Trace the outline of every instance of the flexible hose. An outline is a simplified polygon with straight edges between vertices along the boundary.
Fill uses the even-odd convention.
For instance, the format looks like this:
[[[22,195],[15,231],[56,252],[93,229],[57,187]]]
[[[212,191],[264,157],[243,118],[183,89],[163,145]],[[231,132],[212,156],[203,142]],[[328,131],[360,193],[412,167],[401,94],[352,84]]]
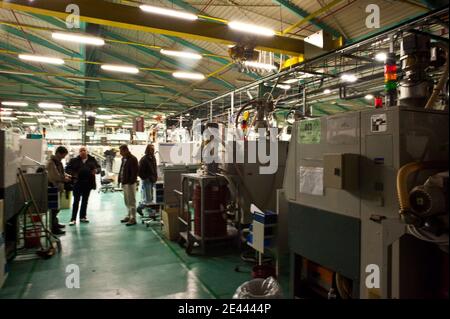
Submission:
[[[235,127],[238,128],[239,118],[240,114],[242,113],[244,109],[251,105],[252,105],[255,100],[253,100],[255,99],[251,100],[242,106],[239,110],[236,115],[235,123]]]
[[[449,51],[448,47],[440,43],[436,44],[446,51],[446,62],[444,66],[444,71],[440,78],[439,82],[438,83],[435,87],[431,96],[425,106],[425,109],[432,109],[436,100],[438,97],[441,91],[445,85],[448,77],[449,75]]]
[[[351,292],[352,288],[349,282],[343,277],[340,274],[336,273],[335,272],[336,287],[338,291],[338,292],[342,299],[350,299],[353,297],[352,296]]]
[[[400,168],[397,173],[397,186],[396,184],[398,198],[400,207],[400,214],[402,214],[410,208],[409,198],[409,194],[407,184],[408,177],[413,173],[420,170],[429,169],[440,169],[449,167],[447,162],[428,161],[430,162],[412,162],[405,165]]]
[[[403,166],[398,170],[397,177],[397,194],[399,202],[400,208],[400,214],[406,211],[409,207],[409,201],[407,185],[407,179],[411,173],[418,171],[422,168],[422,163],[415,162],[409,163]]]

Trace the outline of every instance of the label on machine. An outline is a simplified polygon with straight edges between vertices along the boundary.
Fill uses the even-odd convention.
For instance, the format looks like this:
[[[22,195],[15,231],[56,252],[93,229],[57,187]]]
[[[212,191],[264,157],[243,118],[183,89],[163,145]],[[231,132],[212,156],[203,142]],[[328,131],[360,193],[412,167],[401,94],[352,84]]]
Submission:
[[[298,138],[299,143],[302,144],[319,144],[321,141],[321,120],[319,119],[315,119],[313,120],[309,120],[301,121],[299,125]]]
[[[380,114],[376,114],[371,116],[371,132],[386,132],[387,130],[387,117],[386,113],[382,113]]]
[[[299,192],[306,194],[323,196],[323,167],[309,167],[299,166],[299,177],[300,185]]]

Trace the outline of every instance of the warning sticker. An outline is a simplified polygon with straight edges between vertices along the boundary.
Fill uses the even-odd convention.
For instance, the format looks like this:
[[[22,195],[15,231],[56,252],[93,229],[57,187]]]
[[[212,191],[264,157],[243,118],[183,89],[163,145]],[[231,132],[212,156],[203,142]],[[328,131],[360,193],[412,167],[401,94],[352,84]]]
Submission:
[[[320,119],[314,119],[316,120],[311,120],[301,121],[299,126],[298,139],[299,143],[302,144],[319,144],[321,140],[321,123]]]
[[[386,113],[381,113],[383,114],[376,114],[371,116],[371,132],[383,132],[387,131],[387,118]]]

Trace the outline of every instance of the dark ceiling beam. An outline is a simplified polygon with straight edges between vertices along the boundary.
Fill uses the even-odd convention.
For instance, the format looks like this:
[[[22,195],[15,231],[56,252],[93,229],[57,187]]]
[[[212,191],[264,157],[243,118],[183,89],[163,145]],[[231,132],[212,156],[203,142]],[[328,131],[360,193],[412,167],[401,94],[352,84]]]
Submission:
[[[307,11],[294,4],[292,1],[286,0],[273,0],[271,1],[280,5],[284,8],[288,10],[292,13],[302,18],[305,18],[310,16],[311,14]],[[323,30],[331,34],[336,37],[340,37],[342,35],[338,31],[326,24],[317,20],[318,19],[312,19],[308,22],[310,23],[318,28]]]

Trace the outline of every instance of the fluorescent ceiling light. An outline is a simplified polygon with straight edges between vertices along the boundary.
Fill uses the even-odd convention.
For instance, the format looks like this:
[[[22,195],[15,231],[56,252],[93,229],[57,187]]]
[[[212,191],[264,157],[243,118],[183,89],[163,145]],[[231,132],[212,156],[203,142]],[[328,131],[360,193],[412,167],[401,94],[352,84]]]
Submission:
[[[22,102],[8,101],[5,101],[1,102],[2,105],[7,106],[26,107],[29,105],[27,102]]]
[[[33,126],[38,124],[35,122],[24,122],[21,124],[26,125],[30,125]]]
[[[371,94],[367,94],[365,97],[366,100],[371,100],[375,97]]]
[[[292,87],[290,85],[286,85],[278,84],[277,87],[278,88],[286,90],[288,90]]]
[[[315,77],[316,75],[314,74],[301,72],[301,74],[299,78],[302,79]]]
[[[106,126],[102,123],[98,123],[93,125],[95,126],[93,127],[102,127]]]
[[[193,21],[198,19],[198,17],[194,14],[186,12],[159,7],[155,6],[146,5],[142,5],[141,4],[140,9],[146,12],[156,14],[168,16]]]
[[[357,81],[357,77],[353,74],[345,74],[341,75],[341,80],[345,82],[355,82]]]
[[[43,113],[47,115],[57,116],[65,114],[61,111],[44,111]]]
[[[117,120],[112,119],[108,120],[108,123],[122,123],[122,120]]]
[[[63,105],[58,103],[40,103],[37,105],[41,108],[48,109],[62,109],[63,107]]]
[[[139,73],[139,69],[135,67],[130,66],[126,66],[114,65],[105,64],[100,67],[104,70],[116,72],[127,73],[131,74],[135,74]]]
[[[0,73],[4,74],[21,75],[32,76],[35,74],[30,73],[15,71],[4,70],[0,70]]]
[[[254,61],[246,61],[245,60],[244,65],[248,67],[261,69],[268,70],[276,70],[277,68],[275,65],[263,63],[258,62]]]
[[[275,31],[271,29],[251,24],[244,23],[240,22],[233,21],[228,23],[228,26],[232,29],[243,32],[263,36],[273,36],[275,35]]]
[[[387,58],[387,54],[383,52],[379,52],[381,53],[377,53],[375,56],[375,60],[376,60],[380,62],[385,62]]]
[[[101,107],[98,109],[102,111],[107,110],[107,108]]]
[[[198,60],[202,59],[202,55],[201,55],[197,53],[182,51],[178,51],[162,49],[161,48],[160,53],[165,55],[183,58],[189,59]]]
[[[64,64],[64,60],[57,58],[46,57],[42,56],[30,55],[20,54],[19,57],[20,59],[28,61],[39,62],[43,63],[56,64],[60,65]]]
[[[200,73],[182,72],[174,72],[173,75],[175,78],[188,79],[197,80],[201,80],[205,79],[205,75],[204,75]]]
[[[116,127],[119,125],[116,123],[106,123],[106,126],[112,127]]]
[[[24,119],[30,119],[34,118],[31,116],[27,116],[20,115],[16,116],[17,118]]]
[[[63,116],[51,116],[50,118],[54,120],[64,120],[67,118]]]
[[[0,115],[2,116],[7,115],[5,116],[12,115],[12,111],[0,111]]]
[[[102,39],[97,37],[87,36],[86,35],[70,33],[69,33],[56,32],[52,33],[52,38],[58,40],[66,41],[71,42],[101,46],[105,44],[105,41]]]
[[[39,121],[37,122],[42,123],[50,123],[54,121],[51,119],[42,118],[37,120]]]
[[[81,120],[79,119],[68,119],[67,118],[66,123],[72,124],[76,124],[81,123]]]
[[[283,81],[283,83],[288,84],[296,83],[300,80],[298,79],[288,79],[290,80]]]
[[[86,111],[85,114],[87,116],[96,116],[96,112],[90,111]]]
[[[122,128],[133,128],[133,125],[122,125]]]
[[[111,115],[97,115],[97,116],[96,118],[104,120],[109,120],[113,118]]]
[[[0,119],[2,121],[16,121],[19,120],[15,117],[5,117],[1,116]]]
[[[331,90],[330,89],[326,89],[322,92],[325,94],[330,94],[331,92]]]
[[[153,84],[140,83],[136,83],[137,86],[148,87],[160,88],[164,88],[164,86],[163,85]]]

